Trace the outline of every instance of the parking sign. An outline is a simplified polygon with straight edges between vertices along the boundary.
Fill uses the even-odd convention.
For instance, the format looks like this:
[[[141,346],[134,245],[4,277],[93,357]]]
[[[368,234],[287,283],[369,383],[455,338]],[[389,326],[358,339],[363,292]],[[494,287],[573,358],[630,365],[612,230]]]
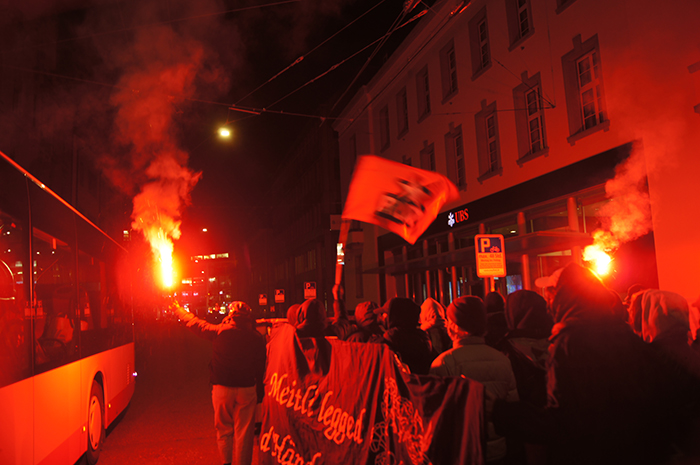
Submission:
[[[314,299],[317,297],[316,286],[316,282],[305,282],[304,285],[304,298],[307,299]]]
[[[506,276],[506,266],[504,245],[505,244],[503,235],[482,234],[475,236],[476,261],[477,267],[477,275],[482,278],[487,277],[502,277]]]

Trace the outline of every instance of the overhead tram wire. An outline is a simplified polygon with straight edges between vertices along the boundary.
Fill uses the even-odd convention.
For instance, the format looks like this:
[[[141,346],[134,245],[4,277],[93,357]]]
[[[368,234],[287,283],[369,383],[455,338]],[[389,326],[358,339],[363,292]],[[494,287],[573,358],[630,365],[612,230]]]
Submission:
[[[359,115],[363,112],[390,86],[403,70],[411,64],[413,60],[435,37],[451,20],[466,10],[471,3],[468,1],[461,1],[463,2],[448,14],[443,23],[437,25],[428,38],[423,41],[423,42],[413,55],[409,57],[403,65],[376,95],[367,102],[358,113]],[[425,10],[416,16],[418,17],[423,15],[429,10]],[[338,118],[341,119],[353,121],[355,118]]]
[[[388,33],[370,43],[358,51],[354,53],[340,62],[332,66],[326,71],[308,81],[270,105],[271,106],[275,105],[310,84],[324,76],[364,51],[368,48],[387,37]],[[416,15],[399,26],[394,30],[397,30],[406,26],[426,14],[428,10],[423,10],[422,12]],[[344,119],[342,118],[335,118],[327,117],[327,119]]]
[[[327,38],[308,52],[298,58],[292,63],[247,94],[236,102],[237,105],[244,100],[281,75],[302,61],[322,46],[331,40],[343,31],[355,23],[375,9],[385,2],[387,0],[381,0],[368,10],[346,25]]]
[[[331,108],[328,114],[332,114],[332,113],[340,102],[351,89],[368,66],[371,61],[376,55],[388,38],[398,27],[398,25],[408,13],[407,8],[403,8],[400,14],[390,27],[388,32],[383,37],[384,40],[378,45],[347,87]]]

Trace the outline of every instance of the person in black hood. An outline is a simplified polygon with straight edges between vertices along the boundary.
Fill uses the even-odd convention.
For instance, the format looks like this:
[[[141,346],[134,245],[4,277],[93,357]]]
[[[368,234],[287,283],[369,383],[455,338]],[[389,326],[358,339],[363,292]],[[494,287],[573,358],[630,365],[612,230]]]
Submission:
[[[527,290],[520,290],[508,295],[505,310],[505,318],[508,330],[497,348],[506,354],[510,360],[516,379],[520,400],[529,402],[540,407],[544,407],[546,403],[546,375],[548,355],[549,338],[553,324],[552,318],[547,311],[547,303],[542,296],[533,291]]]
[[[485,339],[486,344],[495,348],[508,330],[504,312],[505,306],[505,301],[503,297],[499,292],[488,292],[484,298],[484,304],[486,308],[487,316],[487,321]]]
[[[375,310],[379,308],[375,302],[369,301],[358,303],[355,309],[355,318],[357,325],[355,331],[346,340],[350,342],[382,342],[384,330],[379,324]]]
[[[325,308],[319,300],[315,299],[308,299],[299,307],[296,316],[296,323],[297,335],[301,338],[321,338],[325,337],[325,331],[327,324],[327,320]]]
[[[414,374],[428,374],[432,360],[432,347],[427,333],[419,328],[419,321],[421,309],[416,303],[407,298],[396,297],[389,300],[381,309],[387,313],[387,331],[383,334],[384,341],[402,360]]]

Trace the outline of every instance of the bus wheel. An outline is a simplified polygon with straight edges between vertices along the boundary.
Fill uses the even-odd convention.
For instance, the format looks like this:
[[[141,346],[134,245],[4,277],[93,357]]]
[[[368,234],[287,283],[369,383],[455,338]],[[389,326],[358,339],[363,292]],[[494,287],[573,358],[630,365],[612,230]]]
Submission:
[[[93,465],[97,463],[102,446],[105,438],[104,415],[104,396],[102,386],[95,380],[93,380],[89,401],[88,410],[87,432],[88,434],[88,446],[86,455],[88,465]]]

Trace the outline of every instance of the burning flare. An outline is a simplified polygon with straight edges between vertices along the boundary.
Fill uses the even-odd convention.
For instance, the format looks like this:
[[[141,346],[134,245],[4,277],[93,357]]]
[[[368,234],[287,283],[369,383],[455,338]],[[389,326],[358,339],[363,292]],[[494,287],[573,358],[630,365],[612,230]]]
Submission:
[[[595,244],[588,246],[584,249],[583,258],[585,261],[590,262],[593,266],[593,270],[600,276],[606,275],[610,272],[612,259],[605,250],[603,250],[599,244]]]
[[[161,278],[163,286],[166,288],[172,287],[173,283],[173,277],[174,273],[172,253],[174,248],[173,243],[165,234],[161,228],[156,233],[153,239],[149,238],[149,239],[153,252],[160,263]]]

